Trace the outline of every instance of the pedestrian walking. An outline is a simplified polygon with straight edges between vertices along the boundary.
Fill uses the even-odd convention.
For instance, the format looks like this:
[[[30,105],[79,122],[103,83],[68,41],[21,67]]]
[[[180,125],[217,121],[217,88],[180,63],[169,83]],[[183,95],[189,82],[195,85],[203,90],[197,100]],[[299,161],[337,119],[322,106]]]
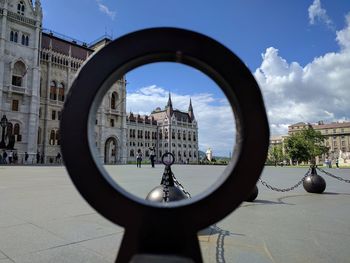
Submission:
[[[336,167],[339,168],[339,159],[337,157],[336,162]]]
[[[28,164],[28,161],[29,155],[26,151],[24,155],[24,160],[25,164]]]
[[[13,151],[11,150],[8,155],[9,164],[12,164],[13,160]]]
[[[142,157],[142,153],[140,149],[139,148],[137,154],[136,159],[137,163],[137,167],[141,168]]]
[[[13,163],[16,164],[18,163],[18,156],[17,152],[14,152],[13,155]]]
[[[56,163],[60,163],[61,161],[61,155],[59,151],[56,156]]]
[[[7,164],[7,156],[8,156],[6,151],[4,149],[3,154],[3,163],[6,164]]]
[[[153,146],[151,149],[150,147],[150,155],[151,167],[154,168],[155,166],[155,150]]]
[[[41,152],[37,151],[36,158],[37,164],[41,163],[40,162],[40,153]]]

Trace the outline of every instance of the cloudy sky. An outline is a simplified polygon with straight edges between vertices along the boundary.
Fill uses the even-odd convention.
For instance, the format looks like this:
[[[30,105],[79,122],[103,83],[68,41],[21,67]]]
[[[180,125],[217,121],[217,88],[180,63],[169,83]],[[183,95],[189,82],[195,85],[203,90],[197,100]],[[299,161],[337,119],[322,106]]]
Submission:
[[[138,29],[161,26],[180,27],[200,32],[214,38],[226,46],[239,56],[251,71],[261,87],[269,120],[271,134],[286,134],[288,125],[301,121],[308,122],[316,122],[320,120],[327,122],[350,120],[350,1],[318,0],[292,1],[266,0],[268,1],[253,0],[249,1],[239,0],[206,1],[198,0],[187,1],[183,0],[171,1],[150,0],[146,1],[120,0],[70,0],[68,5],[65,1],[42,0],[44,11],[44,27],[89,43],[107,33],[115,38]],[[191,97],[196,117],[199,123],[200,149],[204,150],[208,147],[212,147],[217,155],[228,155],[233,145],[234,124],[232,112],[225,98],[215,84],[200,72],[184,66],[168,63],[143,66],[127,74],[128,85],[127,110],[135,112],[148,113],[157,106],[164,107],[170,91],[174,107],[186,111]]]

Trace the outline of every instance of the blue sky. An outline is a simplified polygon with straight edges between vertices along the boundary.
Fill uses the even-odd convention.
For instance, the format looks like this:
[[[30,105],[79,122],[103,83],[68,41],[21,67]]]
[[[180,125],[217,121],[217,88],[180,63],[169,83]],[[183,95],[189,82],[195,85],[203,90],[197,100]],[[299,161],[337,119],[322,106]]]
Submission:
[[[180,27],[197,31],[212,37],[228,47],[242,59],[255,76],[262,90],[269,119],[272,134],[283,134],[287,132],[287,126],[298,121],[315,122],[322,119],[327,122],[349,120],[350,91],[348,87],[350,71],[350,15],[347,23],[346,17],[350,12],[350,1],[318,0],[293,1],[267,0],[269,1],[253,0],[201,1],[193,0],[161,1],[157,0],[139,1],[84,0],[56,1],[43,0],[44,19],[43,26],[88,43],[107,33],[115,38],[133,31],[148,27],[169,26]],[[203,128],[200,132],[200,148],[213,147],[214,154],[227,155],[232,149],[233,118],[226,108],[227,104],[213,83],[196,71],[180,65],[167,64],[146,66],[128,74],[128,94],[131,99],[127,109],[146,113],[151,110],[146,104],[136,103],[156,95],[158,99],[169,91],[173,94],[175,107],[186,110],[189,97],[193,98],[195,114],[197,109],[199,125]],[[219,135],[216,128],[213,136],[213,128],[219,124],[219,130],[228,130]],[[152,95],[152,91],[158,90],[162,91]],[[165,100],[153,100],[165,104]]]

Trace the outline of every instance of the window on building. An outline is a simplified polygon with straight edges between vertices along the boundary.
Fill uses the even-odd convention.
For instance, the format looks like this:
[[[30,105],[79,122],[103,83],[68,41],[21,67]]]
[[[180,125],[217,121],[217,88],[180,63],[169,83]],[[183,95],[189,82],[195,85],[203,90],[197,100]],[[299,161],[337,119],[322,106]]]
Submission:
[[[18,35],[19,35],[18,31],[16,31],[12,30],[10,33],[10,41],[13,42],[18,43]]]
[[[189,130],[188,135],[188,140],[191,141],[191,132]]]
[[[337,141],[334,141],[333,144],[334,147],[337,147]]]
[[[19,109],[19,101],[17,100],[12,100],[12,111],[18,111]]]
[[[24,34],[22,34],[21,43],[21,44],[25,46],[29,46],[29,36]]]
[[[60,131],[58,130],[57,129],[55,137],[56,141],[56,144],[59,145],[60,145]]]
[[[345,146],[345,141],[342,141],[341,144],[343,146]]]
[[[65,87],[63,83],[60,83],[58,86],[58,101],[64,102],[64,99]]]
[[[180,140],[181,138],[181,134],[180,130],[178,130],[177,135],[178,135],[177,138],[178,139]]]
[[[12,85],[20,87],[23,86],[23,77],[25,76],[26,72],[26,67],[24,63],[20,61],[17,61],[14,65],[12,77]]]
[[[186,140],[186,133],[187,132],[183,131],[183,140]]]
[[[53,121],[54,120],[56,119],[56,111],[54,110],[52,110],[52,117],[51,115]]]
[[[149,151],[147,149],[145,153],[146,157],[149,157]]]
[[[25,39],[25,46],[29,46],[29,36],[26,36]]]
[[[195,158],[197,157],[196,152],[193,153],[195,154],[193,154]]]
[[[172,133],[172,139],[175,139],[175,130],[173,128]]]
[[[110,119],[110,126],[113,127],[114,127],[114,119]]]
[[[166,128],[164,134],[165,139],[168,139],[168,130]]]
[[[344,128],[343,129],[342,127],[341,132],[344,133]]]
[[[184,151],[183,156],[186,157],[187,157],[186,152],[187,151]]]
[[[111,109],[116,109],[116,105],[118,98],[118,94],[115,92],[113,92],[111,98]]]
[[[336,129],[333,129],[333,133],[336,133]]]
[[[132,138],[132,130],[130,128],[129,133],[129,137]]]
[[[193,141],[196,141],[196,133],[194,131],[193,136]]]
[[[192,157],[192,154],[190,150],[189,153],[189,157]]]
[[[134,157],[134,150],[132,148],[130,151],[130,157]]]
[[[51,81],[50,86],[50,99],[53,100],[57,100],[57,86],[55,81]]]
[[[17,5],[17,13],[21,15],[24,15],[25,10],[25,6],[23,1],[20,1]]]
[[[55,145],[55,131],[53,130],[51,130],[49,140],[49,144],[51,145]]]
[[[17,122],[14,126],[14,133],[16,141],[20,141],[19,142],[21,141],[20,126]]]
[[[58,111],[57,114],[58,120],[61,120],[61,111]]]

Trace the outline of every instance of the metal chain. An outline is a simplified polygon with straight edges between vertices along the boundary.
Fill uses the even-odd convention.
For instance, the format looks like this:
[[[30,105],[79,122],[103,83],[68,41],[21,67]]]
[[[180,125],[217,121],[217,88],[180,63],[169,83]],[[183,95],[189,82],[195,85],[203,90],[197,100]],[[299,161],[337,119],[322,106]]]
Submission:
[[[169,190],[168,185],[165,185],[163,188],[163,202],[169,202]]]
[[[179,189],[187,196],[189,197],[187,198],[191,198],[191,194],[187,191],[185,189],[182,184],[178,181],[173,173],[172,174],[174,182]]]
[[[302,178],[301,180],[291,187],[289,188],[284,188],[282,189],[274,187],[270,185],[261,179],[259,178],[260,183],[269,189],[274,191],[281,192],[286,192],[291,191],[295,189],[301,185],[304,181],[307,176],[309,175],[311,168],[308,169],[308,170]]]
[[[327,175],[340,181],[347,182],[345,183],[350,183],[350,180],[345,179],[341,177],[334,175],[326,171],[321,168],[316,167],[318,168],[317,169]]]

